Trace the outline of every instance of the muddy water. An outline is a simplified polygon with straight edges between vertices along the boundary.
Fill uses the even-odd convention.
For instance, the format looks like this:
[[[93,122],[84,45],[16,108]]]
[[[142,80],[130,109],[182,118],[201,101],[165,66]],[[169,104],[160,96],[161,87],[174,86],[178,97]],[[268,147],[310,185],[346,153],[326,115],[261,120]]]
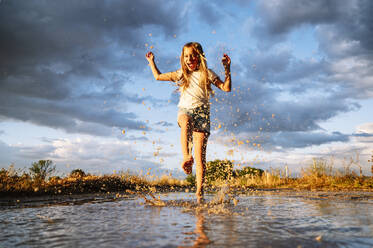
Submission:
[[[184,193],[156,194],[160,199],[157,206],[150,205],[156,201],[147,195],[148,200],[147,204],[143,198],[124,194],[116,199],[112,197],[92,196],[72,199],[24,200],[11,202],[1,201],[0,216],[0,247],[200,247],[373,247],[373,194],[361,192],[338,193],[274,192],[259,191],[249,193],[232,195],[232,198],[220,198],[215,194],[207,194],[207,204],[200,206],[196,205],[192,194]]]

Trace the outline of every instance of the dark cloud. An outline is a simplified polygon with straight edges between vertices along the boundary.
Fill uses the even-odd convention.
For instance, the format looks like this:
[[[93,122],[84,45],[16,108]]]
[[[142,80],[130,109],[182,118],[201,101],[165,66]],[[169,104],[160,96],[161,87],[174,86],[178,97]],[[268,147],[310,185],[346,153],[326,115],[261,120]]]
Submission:
[[[258,83],[265,84],[267,83],[275,85],[280,83],[283,88],[285,84],[297,90],[302,83],[308,83],[308,85],[302,85],[305,89],[312,88],[315,83],[321,78],[326,77],[327,73],[324,69],[330,66],[325,59],[315,60],[308,60],[296,58],[289,50],[262,50],[258,49],[248,54],[248,56],[241,56],[240,60],[241,66],[239,73],[244,73],[247,78],[256,79]]]
[[[320,76],[326,76],[320,80],[332,88],[339,87],[341,92],[352,98],[365,98],[373,96],[373,84],[372,80],[373,74],[373,18],[371,14],[373,10],[373,2],[366,0],[359,0],[349,1],[343,4],[336,0],[324,1],[299,1],[287,0],[285,1],[262,1],[258,6],[260,20],[254,29],[260,41],[257,46],[267,49],[278,42],[283,42],[289,33],[303,25],[307,24],[312,25],[316,31],[316,37],[319,44],[319,53],[323,55],[323,59],[307,68],[304,64],[297,64],[288,72],[291,74],[297,73],[303,77],[314,79],[310,73],[319,73]],[[287,74],[281,74],[277,75],[277,80],[288,79]],[[287,65],[289,61],[283,60],[283,65]],[[273,66],[264,72],[270,73]],[[279,59],[274,56],[274,62]],[[292,6],[291,11],[288,6]]]
[[[3,90],[0,94],[1,100],[0,114],[9,118],[33,123],[39,125],[59,128],[72,133],[79,132],[97,135],[109,135],[111,127],[137,129],[142,125],[146,124],[135,120],[136,116],[134,113],[118,111],[113,107],[121,101],[125,103],[125,98],[110,99],[100,94],[95,100],[93,97],[85,98],[81,96],[76,97],[70,96],[60,101],[57,99],[49,99],[12,94]],[[109,99],[106,104],[104,99]]]
[[[150,140],[146,137],[142,136],[138,137],[140,136],[128,135],[123,135],[123,133],[121,133],[116,136],[119,140],[133,141],[131,142],[136,141],[148,141]]]
[[[373,47],[373,18],[372,14],[373,8],[373,2],[368,0],[363,1],[358,1],[358,10],[362,12],[357,13],[358,20],[358,24],[355,26],[350,24],[346,19],[342,19],[346,25],[343,27],[350,27],[347,31],[351,31],[350,35],[352,40],[359,40],[363,48],[370,52],[370,55],[372,55]],[[358,26],[358,28],[355,27]],[[352,17],[351,20],[352,22]]]
[[[212,112],[213,118],[217,118],[228,130],[238,133],[248,131],[254,131],[263,130],[268,132],[289,131],[297,132],[302,131],[311,131],[321,129],[318,123],[329,119],[339,114],[358,109],[359,105],[349,101],[343,97],[336,94],[326,95],[311,95],[294,92],[290,95],[288,90],[283,90],[279,87],[275,86],[270,86],[254,80],[243,83],[239,79],[234,81],[235,90],[230,93],[222,93],[218,91],[216,95],[217,101],[213,99]],[[286,100],[280,98],[282,94],[288,95]]]
[[[303,0],[299,1],[289,0],[283,1],[261,1],[258,8],[268,33],[275,34],[281,34],[289,32],[290,30],[303,24],[319,24],[330,23],[341,17],[342,11],[340,7],[341,5],[339,0],[321,0],[311,1]]]
[[[271,151],[286,152],[293,149],[299,148],[303,148],[322,145],[334,142],[342,142],[344,143],[350,141],[354,134],[350,135],[337,132],[330,132],[320,131],[283,131],[273,132],[269,133],[264,131],[254,132],[244,132],[240,133],[234,138],[227,136],[222,139],[215,139],[220,143],[231,142],[234,147],[237,143],[237,141],[242,141],[241,148],[252,149],[257,145],[262,149],[266,151]]]
[[[171,123],[166,121],[162,121],[155,123],[155,125],[159,125],[164,127],[168,127],[173,126],[175,125]]]
[[[346,142],[349,140],[349,136],[338,132],[329,133],[319,132],[279,132],[274,135],[273,134],[267,144],[274,147],[278,146],[286,148],[299,148],[310,147],[314,145],[319,146],[317,145],[325,144],[333,142]]]
[[[328,75],[328,81],[335,82],[344,88],[349,97],[358,99],[365,98],[369,98],[373,96],[373,31],[373,21],[372,17],[373,5],[372,1],[354,1],[355,5],[350,9],[346,9],[344,17],[331,25],[319,27],[316,34],[320,44],[320,49],[323,53],[327,54],[330,66],[326,68]]]
[[[372,51],[373,45],[373,18],[371,14],[373,9],[373,3],[368,0],[354,0],[346,2],[342,4],[337,0],[327,0],[329,1],[319,0],[310,2],[305,0],[298,1],[294,0],[287,0],[283,1],[262,1],[258,6],[260,13],[260,17],[263,23],[261,27],[270,35],[277,35],[286,34],[304,24],[311,24],[317,27],[323,27],[328,31],[339,35],[333,35],[332,39],[343,40],[347,43],[351,41],[358,41],[360,46],[364,49]],[[331,47],[336,46],[335,41],[327,44]],[[332,49],[326,49],[326,51],[332,51]],[[355,55],[358,50],[354,50]],[[292,6],[290,11],[289,6]]]
[[[366,98],[373,95],[373,70],[371,46],[373,34],[371,13],[373,9],[373,4],[369,1],[352,1],[342,5],[336,1],[267,1],[258,3],[259,19],[253,31],[256,32],[257,48],[242,54],[237,62],[233,61],[232,67],[233,79],[233,84],[236,90],[229,94],[217,92],[218,101],[213,104],[213,115],[223,124],[227,131],[232,132],[244,139],[243,135],[247,132],[260,133],[266,137],[266,142],[285,148],[304,147],[339,141],[345,142],[349,140],[349,135],[338,133],[323,133],[320,124],[343,113],[357,110],[361,106],[356,102],[361,98]],[[315,28],[320,50],[315,54],[315,58],[303,59],[297,58],[291,51],[276,43],[285,41],[289,33],[305,24],[311,25]]]
[[[356,133],[351,136],[360,137],[364,137],[368,138],[369,137],[373,137],[373,134],[371,133],[359,132],[361,133]]]
[[[217,25],[222,18],[222,14],[219,9],[215,4],[213,1],[199,1],[197,5],[195,6],[196,10],[196,13],[198,13],[200,18],[198,19],[202,20],[208,24],[212,27],[216,27],[214,26]]]
[[[248,132],[254,133],[259,132],[267,138],[259,143],[273,142],[273,145],[278,144],[283,148],[304,147],[308,145],[317,145],[334,141],[346,141],[346,137],[341,134],[323,134],[314,132],[322,130],[320,124],[340,114],[359,109],[360,105],[352,100],[339,88],[334,89],[331,85],[336,85],[331,82],[326,84],[329,77],[324,68],[329,64],[322,59],[318,61],[306,61],[295,58],[288,51],[262,51],[258,50],[249,56],[242,55],[239,68],[232,64],[233,82],[233,90],[230,94],[217,90],[216,99],[212,99],[212,119],[217,119],[214,125],[223,124],[224,129],[244,139],[250,138],[250,136],[242,137]]]
[[[372,1],[366,0],[358,0],[354,1],[349,1],[347,4],[339,5],[342,10],[341,10],[343,18],[340,18],[334,22],[324,28],[328,31],[330,36],[333,32],[334,33],[333,37],[338,43],[344,41],[346,46],[350,45],[349,42],[358,42],[357,46],[350,47],[354,53],[354,55],[362,55],[367,52],[370,51],[368,55],[372,56],[373,44],[373,18],[371,14],[373,10],[373,5]],[[332,51],[330,48],[325,51]],[[341,51],[346,52],[346,49]],[[338,44],[335,44],[334,45],[338,46]],[[333,44],[330,44],[331,47]]]
[[[133,83],[127,76],[130,72],[142,70],[146,63],[143,57],[143,45],[149,36],[145,27],[152,26],[156,36],[176,34],[181,28],[179,8],[173,1],[165,5],[155,1],[112,1],[108,2],[96,1],[69,1],[65,2],[29,1],[16,1],[2,1],[0,5],[0,82],[0,115],[5,118],[30,122],[39,125],[62,129],[68,132],[89,133],[95,135],[109,135],[111,127],[134,129],[146,124],[137,120],[137,115],[128,111],[127,104],[145,101],[161,104],[163,103],[152,97],[141,97],[126,90],[123,86]],[[142,57],[136,56],[140,52]]]
[[[3,38],[1,42],[2,61],[8,64],[15,62],[19,66],[19,57],[25,60],[41,63],[66,62],[70,65],[75,62],[77,64],[84,61],[87,66],[91,62],[100,63],[100,66],[105,66],[105,59],[112,62],[113,56],[119,50],[111,51],[112,48],[127,50],[139,46],[139,41],[143,41],[141,30],[144,26],[149,25],[161,28],[161,33],[172,34],[177,33],[180,24],[175,3],[169,2],[166,6],[156,1],[138,1],[134,2],[112,1],[108,2],[96,1],[69,1],[61,2],[33,1],[23,2],[24,1],[3,1],[0,9],[1,13],[1,33]],[[112,63],[108,63],[108,66],[113,67]]]

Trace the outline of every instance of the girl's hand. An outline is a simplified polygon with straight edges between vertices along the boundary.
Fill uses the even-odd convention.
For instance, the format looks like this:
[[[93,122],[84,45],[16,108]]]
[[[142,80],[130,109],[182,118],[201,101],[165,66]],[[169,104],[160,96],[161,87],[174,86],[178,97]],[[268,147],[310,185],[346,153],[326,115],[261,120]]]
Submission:
[[[147,59],[149,63],[154,61],[154,54],[152,52],[148,52],[147,54],[146,52],[146,59]]]
[[[230,67],[231,61],[230,57],[226,54],[223,54],[222,62],[225,69],[228,69]]]

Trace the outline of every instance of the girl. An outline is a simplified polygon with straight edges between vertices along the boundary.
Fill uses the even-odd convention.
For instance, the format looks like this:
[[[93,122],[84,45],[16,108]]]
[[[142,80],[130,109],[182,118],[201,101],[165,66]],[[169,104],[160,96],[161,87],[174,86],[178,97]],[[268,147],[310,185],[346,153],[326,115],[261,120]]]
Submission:
[[[196,194],[198,204],[203,200],[203,188],[206,158],[206,149],[208,137],[210,133],[210,116],[209,97],[212,93],[211,84],[213,84],[220,89],[227,92],[231,92],[231,81],[230,66],[231,60],[227,54],[223,55],[222,61],[225,71],[225,78],[224,83],[212,70],[208,69],[206,59],[201,45],[196,42],[189,42],[183,46],[180,59],[181,69],[173,72],[161,73],[156,66],[154,60],[154,56],[152,52],[147,52],[146,57],[155,79],[162,81],[169,81],[178,82],[181,92],[178,107],[179,108],[177,121],[181,129],[181,145],[183,157],[182,168],[186,174],[191,174],[194,161],[188,146],[188,141],[193,135],[194,152],[196,163],[196,175],[197,187]]]

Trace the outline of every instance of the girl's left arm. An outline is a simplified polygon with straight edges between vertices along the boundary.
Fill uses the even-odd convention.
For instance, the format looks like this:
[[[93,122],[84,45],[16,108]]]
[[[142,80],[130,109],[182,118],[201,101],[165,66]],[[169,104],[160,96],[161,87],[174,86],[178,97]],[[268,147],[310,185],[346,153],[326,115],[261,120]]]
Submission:
[[[217,78],[214,83],[218,88],[226,92],[230,92],[231,90],[231,77],[230,66],[231,62],[230,57],[226,54],[224,54],[222,60],[225,72],[225,78],[224,82]]]

